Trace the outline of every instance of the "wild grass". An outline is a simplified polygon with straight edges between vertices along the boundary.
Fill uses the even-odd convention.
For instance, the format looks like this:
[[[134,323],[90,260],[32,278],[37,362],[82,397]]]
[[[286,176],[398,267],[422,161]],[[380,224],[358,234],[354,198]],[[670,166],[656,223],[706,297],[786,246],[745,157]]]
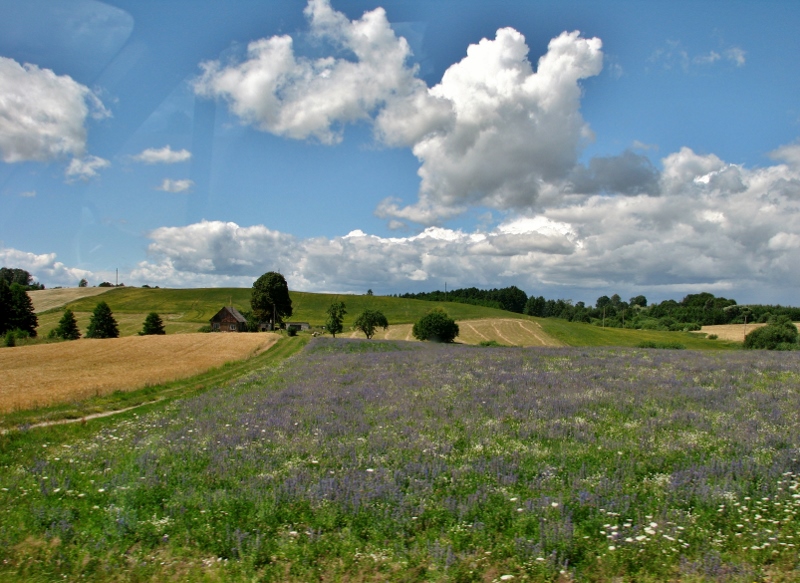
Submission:
[[[266,368],[218,390],[88,426],[11,433],[0,438],[0,578],[9,581],[35,580],[428,581],[710,581],[797,580],[800,526],[800,355],[792,353],[671,351],[646,349],[500,348],[320,339],[277,368]]]

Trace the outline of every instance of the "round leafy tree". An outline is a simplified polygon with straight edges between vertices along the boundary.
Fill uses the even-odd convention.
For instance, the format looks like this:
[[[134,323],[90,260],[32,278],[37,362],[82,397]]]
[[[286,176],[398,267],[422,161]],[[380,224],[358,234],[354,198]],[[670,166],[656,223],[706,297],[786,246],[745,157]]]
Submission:
[[[154,312],[149,313],[144,322],[142,331],[138,335],[162,335],[166,334],[163,322],[158,314]]]
[[[293,312],[287,282],[281,274],[276,272],[268,272],[257,279],[252,286],[251,307],[256,317],[263,322],[272,321],[274,315],[276,328],[282,321],[284,317],[290,317]]]
[[[88,338],[117,338],[119,334],[117,323],[110,308],[105,301],[98,303],[91,317],[86,336]]]
[[[800,348],[798,345],[798,329],[792,322],[788,316],[771,317],[766,326],[758,328],[747,334],[744,343],[744,348],[749,349],[761,349],[774,350]]]
[[[81,334],[78,327],[76,319],[73,313],[70,309],[66,309],[61,319],[60,319],[58,327],[53,331],[55,336],[68,340],[76,340],[80,338]]]
[[[389,324],[385,316],[382,312],[375,310],[364,310],[356,319],[353,326],[364,333],[367,339],[371,339],[378,327],[382,327],[385,331]]]
[[[327,310],[328,317],[325,324],[326,330],[332,334],[335,339],[336,334],[343,331],[343,318],[346,313],[346,305],[342,302],[333,302]]]
[[[437,308],[427,314],[414,324],[412,331],[413,336],[422,341],[427,340],[437,342],[452,342],[459,333],[459,328],[457,324],[444,310]]]

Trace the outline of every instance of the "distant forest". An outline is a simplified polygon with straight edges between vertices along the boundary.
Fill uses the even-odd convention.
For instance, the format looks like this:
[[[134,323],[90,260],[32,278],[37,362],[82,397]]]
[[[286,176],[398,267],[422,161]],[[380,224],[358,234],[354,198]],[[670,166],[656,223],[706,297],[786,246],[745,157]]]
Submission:
[[[506,288],[482,290],[473,287],[453,290],[402,294],[396,297],[442,302],[447,301],[491,307],[538,317],[555,318],[610,327],[679,331],[699,330],[703,325],[737,324],[756,322],[764,323],[772,316],[787,316],[794,322],[800,321],[800,308],[777,305],[740,305],[733,299],[718,297],[706,292],[687,295],[681,301],[669,300],[649,305],[645,296],[641,295],[623,301],[618,294],[598,298],[594,306],[563,299],[546,299],[542,296],[530,296],[515,286]]]

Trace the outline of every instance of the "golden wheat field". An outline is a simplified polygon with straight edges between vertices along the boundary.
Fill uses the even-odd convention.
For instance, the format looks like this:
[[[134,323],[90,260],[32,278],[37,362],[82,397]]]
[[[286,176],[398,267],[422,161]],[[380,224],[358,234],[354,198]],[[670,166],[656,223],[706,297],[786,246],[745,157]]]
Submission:
[[[112,339],[83,339],[75,341],[6,348],[0,351],[0,368],[3,372],[3,381],[0,387],[0,413],[81,399],[118,390],[129,390],[195,375],[230,361],[243,359],[268,349],[277,341],[278,335],[270,333],[250,334],[196,334],[157,336],[135,336]]]
[[[746,334],[756,329],[766,325],[761,323],[748,323],[747,325],[741,324],[703,326],[699,333],[705,333],[709,335],[713,334],[717,335],[719,339],[739,342],[743,342]],[[800,323],[795,322],[795,326],[800,327]]]
[[[71,302],[82,298],[102,294],[114,288],[106,287],[85,287],[83,288],[68,288],[37,290],[29,291],[28,294],[31,299],[34,306],[34,311],[38,313],[65,305]]]
[[[537,322],[527,320],[494,318],[490,319],[465,320],[456,322],[459,326],[459,335],[455,341],[459,343],[476,345],[485,341],[495,341],[506,346],[562,346],[560,342],[545,333]],[[379,329],[375,335],[375,339],[400,340],[415,340],[412,334],[413,324],[403,324],[399,325],[390,325],[386,331]],[[364,334],[359,331],[347,331],[342,336],[352,338],[363,338]]]

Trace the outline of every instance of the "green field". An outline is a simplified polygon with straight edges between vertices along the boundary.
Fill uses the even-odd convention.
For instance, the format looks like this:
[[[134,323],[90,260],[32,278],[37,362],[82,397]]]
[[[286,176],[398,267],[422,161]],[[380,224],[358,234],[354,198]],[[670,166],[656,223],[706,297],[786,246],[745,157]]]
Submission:
[[[741,343],[722,340],[710,340],[700,335],[687,332],[670,332],[664,331],[611,328],[604,328],[588,324],[574,323],[555,318],[536,318],[538,322],[546,333],[569,346],[613,346],[636,347],[645,342],[666,343],[678,343],[689,349],[720,349],[727,350],[741,347]]]
[[[292,291],[291,296],[294,312],[289,320],[307,322],[316,327],[324,326],[326,316],[325,311],[333,301],[344,301],[348,312],[344,320],[345,330],[350,329],[357,315],[366,309],[381,310],[392,325],[413,323],[435,307],[443,307],[454,320],[465,320],[495,318],[516,318],[533,320],[539,323],[547,334],[568,346],[637,346],[643,342],[668,343],[679,343],[690,349],[729,349],[739,347],[739,343],[705,339],[697,335],[685,333],[605,328],[551,318],[546,319],[534,318],[502,310],[450,302],[436,302],[380,296],[311,293]],[[231,304],[242,312],[250,310],[250,288],[152,289],[127,287],[114,289],[102,295],[102,299],[108,303],[119,323],[121,335],[133,335],[140,330],[147,313],[154,311],[161,314],[168,334],[197,331],[200,326],[207,325],[211,317],[223,306]],[[81,331],[86,329],[92,311],[99,300],[93,296],[66,304],[75,312]],[[39,314],[39,336],[45,336],[51,328],[55,328],[63,312],[63,307]]]

